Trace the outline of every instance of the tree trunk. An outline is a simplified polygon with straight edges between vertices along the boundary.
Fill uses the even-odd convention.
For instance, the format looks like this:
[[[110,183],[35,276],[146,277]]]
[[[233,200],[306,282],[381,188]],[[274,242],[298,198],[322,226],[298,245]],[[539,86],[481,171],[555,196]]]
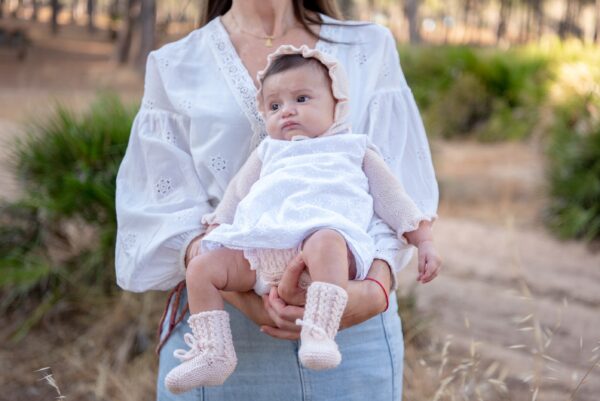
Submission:
[[[71,1],[70,12],[70,23],[72,24],[76,24],[76,17],[77,19],[76,13],[77,15],[77,9],[79,4],[79,0],[73,0]]]
[[[595,42],[600,44],[600,0],[596,0],[595,5],[595,21],[594,40]]]
[[[463,43],[468,43],[471,39],[470,31],[469,30],[470,18],[473,5],[473,0],[464,0],[462,20],[463,20],[463,37],[462,39]]]
[[[530,38],[531,29],[532,11],[531,6],[531,2],[527,2],[525,6],[525,16],[522,22],[521,27],[520,42],[528,42]]]
[[[543,5],[543,0],[533,0],[533,8],[535,23],[535,35],[538,40],[541,39],[543,33],[544,19],[545,19]]]
[[[154,49],[156,40],[156,0],[141,0],[140,19],[140,27],[141,35],[139,52],[137,58],[137,64],[141,69],[145,68],[145,64],[149,53]]]
[[[584,39],[584,31],[579,24],[581,20],[581,13],[583,6],[582,1],[580,0],[575,2],[575,4],[571,22],[571,33],[578,38],[582,40]]]
[[[32,2],[32,11],[31,20],[33,21],[37,21],[38,19],[39,4],[39,0],[31,0]]]
[[[483,10],[484,6],[480,4],[477,4],[475,10],[476,23],[475,25],[477,28],[477,36],[478,40],[482,43],[482,37],[481,33],[484,31],[485,25],[485,19]]]
[[[569,35],[573,34],[575,30],[573,24],[573,20],[575,12],[575,0],[567,0],[566,10],[561,21],[559,25],[559,29],[558,34],[561,39],[565,39]]]
[[[409,28],[409,40],[411,44],[420,43],[421,39],[419,31],[418,16],[419,0],[406,0],[404,6],[404,11],[406,16],[408,20]]]
[[[141,0],[140,22],[141,34],[140,47],[136,62],[137,66],[144,69],[148,54],[154,49],[156,38],[155,32],[156,24],[156,0]]]
[[[119,33],[119,37],[117,45],[116,57],[119,64],[124,64],[128,62],[133,34],[136,23],[138,20],[140,9],[140,0],[128,0],[125,4],[125,9],[123,12],[124,20]]]
[[[87,0],[87,5],[88,25],[88,32],[93,33],[95,32],[94,18],[95,8],[95,0]]]
[[[118,37],[118,31],[119,21],[124,21],[124,15],[121,4],[122,2],[119,0],[111,0],[110,5],[108,10],[109,22],[108,32],[109,34],[109,39],[114,42]]]
[[[499,16],[499,20],[496,32],[496,43],[498,44],[505,36],[507,32],[507,21],[509,21],[511,12],[511,5],[512,0],[501,0]]]
[[[60,10],[61,4],[60,6],[59,0],[51,0],[51,6],[52,10],[51,19],[51,31],[54,36],[58,33],[58,15]]]
[[[18,18],[20,13],[22,9],[23,4],[23,0],[18,0],[16,8],[11,12],[13,18]]]

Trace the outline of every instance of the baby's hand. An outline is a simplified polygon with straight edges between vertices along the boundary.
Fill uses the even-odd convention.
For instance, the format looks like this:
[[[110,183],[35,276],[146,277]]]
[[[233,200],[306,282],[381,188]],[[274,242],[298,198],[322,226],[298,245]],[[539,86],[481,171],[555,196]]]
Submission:
[[[419,243],[417,247],[418,249],[418,270],[419,274],[417,280],[424,284],[434,279],[438,274],[442,264],[442,262],[431,240],[424,240]]]
[[[216,223],[208,225],[207,229],[206,230],[205,235],[206,235],[219,226],[219,224]]]

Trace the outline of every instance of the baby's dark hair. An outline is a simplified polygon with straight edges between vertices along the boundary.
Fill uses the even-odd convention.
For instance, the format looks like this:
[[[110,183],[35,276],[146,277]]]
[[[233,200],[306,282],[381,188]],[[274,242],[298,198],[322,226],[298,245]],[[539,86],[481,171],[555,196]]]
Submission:
[[[329,71],[326,66],[314,57],[305,58],[300,54],[283,54],[274,59],[269,67],[265,72],[262,79],[263,84],[268,77],[285,71],[305,66],[310,66],[321,71],[325,74],[325,77],[329,79]]]

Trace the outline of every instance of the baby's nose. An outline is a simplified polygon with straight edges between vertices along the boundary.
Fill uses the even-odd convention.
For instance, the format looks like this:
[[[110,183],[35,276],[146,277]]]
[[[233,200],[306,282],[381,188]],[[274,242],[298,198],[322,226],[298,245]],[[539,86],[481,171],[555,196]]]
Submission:
[[[296,111],[294,105],[288,103],[284,103],[282,107],[283,108],[282,112],[283,116],[287,116],[294,115]]]

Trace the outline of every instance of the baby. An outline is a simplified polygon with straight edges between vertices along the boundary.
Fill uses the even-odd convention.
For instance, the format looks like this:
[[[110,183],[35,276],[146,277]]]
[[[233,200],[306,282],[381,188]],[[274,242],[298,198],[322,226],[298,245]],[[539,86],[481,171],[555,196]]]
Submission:
[[[210,231],[202,240],[202,253],[189,261],[186,277],[192,334],[185,334],[190,351],[178,350],[174,354],[183,362],[168,374],[165,380],[170,392],[181,393],[196,387],[222,384],[233,371],[237,363],[229,322],[220,291],[255,291],[262,295],[278,284],[288,263],[300,253],[309,270],[299,283],[307,289],[304,319],[296,321],[301,326],[299,358],[303,366],[317,370],[334,368],[341,362],[341,355],[334,341],[347,300],[346,287],[349,279],[360,280],[365,279],[374,257],[374,244],[366,230],[374,211],[396,232],[400,240],[418,246],[421,241],[431,241],[429,224],[419,224],[425,220],[432,221],[435,216],[425,216],[410,199],[365,135],[353,134],[345,123],[348,112],[347,82],[339,63],[314,49],[283,46],[269,57],[266,69],[259,73],[258,107],[265,119],[268,137],[259,145],[229,184],[221,202],[214,212],[202,218]],[[420,279],[427,281],[437,274],[439,259],[433,246],[419,246]]]

